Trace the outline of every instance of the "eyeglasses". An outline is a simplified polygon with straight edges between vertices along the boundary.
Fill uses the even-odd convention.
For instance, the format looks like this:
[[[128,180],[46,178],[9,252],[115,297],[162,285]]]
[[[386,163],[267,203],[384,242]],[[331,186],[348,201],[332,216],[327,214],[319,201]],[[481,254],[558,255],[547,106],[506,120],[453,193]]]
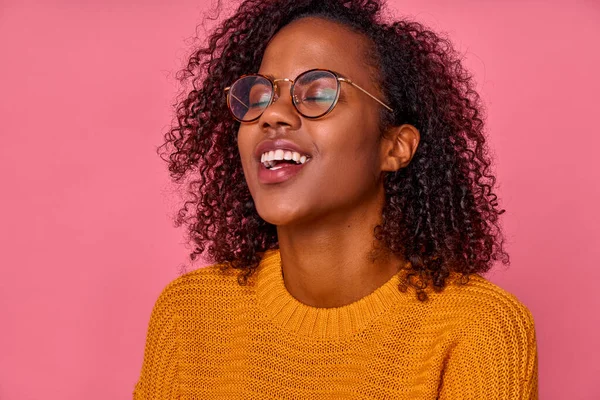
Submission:
[[[339,99],[341,82],[348,83],[363,92],[393,113],[393,109],[373,95],[349,79],[341,77],[335,72],[323,69],[311,69],[300,74],[293,80],[287,78],[275,79],[259,74],[244,75],[238,79],[230,86],[224,89],[227,94],[227,105],[233,117],[240,122],[251,122],[257,120],[275,99],[275,94],[280,92],[277,83],[282,81],[291,83],[290,92],[293,104],[298,113],[307,118],[312,119],[323,117],[333,110]]]

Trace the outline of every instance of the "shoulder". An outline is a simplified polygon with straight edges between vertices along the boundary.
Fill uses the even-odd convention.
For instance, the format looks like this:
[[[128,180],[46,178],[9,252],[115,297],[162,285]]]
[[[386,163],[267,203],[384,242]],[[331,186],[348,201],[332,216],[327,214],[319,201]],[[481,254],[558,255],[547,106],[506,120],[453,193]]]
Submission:
[[[164,291],[169,292],[178,292],[182,290],[197,289],[205,289],[211,286],[227,286],[237,282],[237,272],[226,264],[222,264],[215,264],[198,268],[192,271],[186,273],[176,278],[167,284]]]
[[[155,307],[161,306],[179,310],[179,309],[215,301],[219,298],[237,296],[241,295],[244,290],[239,284],[237,278],[238,272],[224,264],[215,264],[208,266],[199,268],[184,274],[176,278],[167,284],[162,291],[157,299]]]
[[[514,295],[479,275],[472,275],[466,285],[451,283],[443,292],[438,294],[438,302],[446,293],[443,309],[452,309],[460,321],[446,360],[440,395],[440,399],[468,398],[491,398],[514,399],[537,398],[537,348],[533,317],[527,307]]]
[[[520,342],[526,342],[530,343],[535,340],[534,325],[534,318],[529,309],[513,294],[502,288],[480,275],[470,275],[467,284],[458,283],[458,279],[451,282],[436,300],[442,304],[444,308],[449,308],[454,315],[460,320],[462,335],[469,337],[476,336],[486,340],[494,338],[512,338]]]

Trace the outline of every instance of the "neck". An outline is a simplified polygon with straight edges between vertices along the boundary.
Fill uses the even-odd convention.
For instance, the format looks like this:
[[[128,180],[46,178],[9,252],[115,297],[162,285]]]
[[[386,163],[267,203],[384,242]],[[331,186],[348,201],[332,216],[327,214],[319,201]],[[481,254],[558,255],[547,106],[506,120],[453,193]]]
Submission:
[[[403,263],[403,259],[384,249],[383,245],[375,244],[374,227],[381,222],[382,201],[368,209],[363,206],[355,212],[348,212],[313,223],[302,226],[277,226],[278,235],[285,286],[292,296],[304,304],[315,307],[340,307],[359,300],[376,290],[398,272],[398,267]]]

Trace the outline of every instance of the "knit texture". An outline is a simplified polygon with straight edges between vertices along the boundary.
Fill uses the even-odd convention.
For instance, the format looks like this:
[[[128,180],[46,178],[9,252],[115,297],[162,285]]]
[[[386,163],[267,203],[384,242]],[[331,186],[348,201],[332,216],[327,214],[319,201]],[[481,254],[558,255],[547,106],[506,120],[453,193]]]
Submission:
[[[336,308],[315,308],[300,303],[287,290],[283,280],[279,250],[265,252],[252,285],[240,286],[236,280],[237,272],[232,270],[221,271],[218,265],[202,268],[181,276],[169,284],[158,298],[151,315],[141,375],[134,389],[134,399],[450,399],[537,399],[537,356],[534,324],[530,311],[512,295],[478,275],[472,276],[468,284],[460,286],[454,278],[441,293],[431,291],[426,302],[418,301],[413,290],[402,292],[397,288],[403,277],[400,272],[371,294],[351,304]]]

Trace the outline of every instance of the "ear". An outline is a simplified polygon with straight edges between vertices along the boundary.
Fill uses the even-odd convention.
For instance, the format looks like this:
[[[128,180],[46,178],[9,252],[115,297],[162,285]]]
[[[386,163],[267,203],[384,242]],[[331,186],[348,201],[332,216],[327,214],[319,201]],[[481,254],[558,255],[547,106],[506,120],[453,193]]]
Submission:
[[[394,172],[408,165],[414,156],[420,140],[420,134],[417,128],[408,124],[392,127],[385,132],[381,141],[381,170],[384,171]]]

